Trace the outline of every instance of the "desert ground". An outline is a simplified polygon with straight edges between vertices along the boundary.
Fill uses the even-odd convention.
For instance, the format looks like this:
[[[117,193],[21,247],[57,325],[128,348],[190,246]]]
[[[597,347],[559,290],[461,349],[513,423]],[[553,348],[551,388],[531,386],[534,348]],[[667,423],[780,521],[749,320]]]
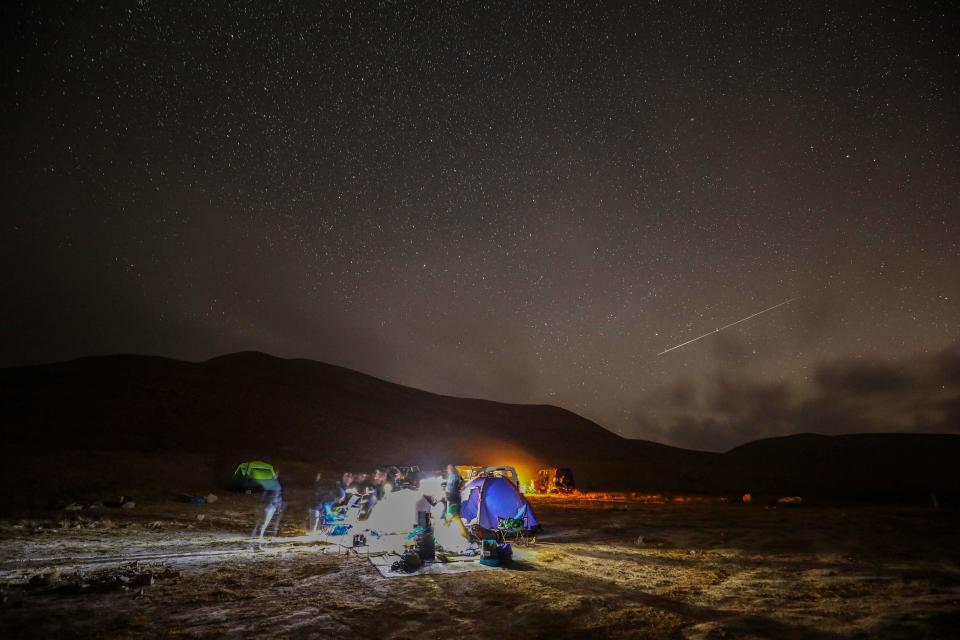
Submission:
[[[6,519],[0,528],[0,633],[7,637],[248,637],[253,635],[304,638],[514,638],[620,637],[661,638],[956,638],[960,627],[960,511],[929,506],[780,506],[728,503],[650,503],[625,497],[604,500],[532,499],[544,529],[511,566],[459,574],[385,578],[363,557],[304,535],[302,517],[288,512],[278,535],[256,545],[248,538],[256,510],[255,496],[227,495],[213,504],[192,505],[170,501],[139,505],[134,509],[48,510]]]

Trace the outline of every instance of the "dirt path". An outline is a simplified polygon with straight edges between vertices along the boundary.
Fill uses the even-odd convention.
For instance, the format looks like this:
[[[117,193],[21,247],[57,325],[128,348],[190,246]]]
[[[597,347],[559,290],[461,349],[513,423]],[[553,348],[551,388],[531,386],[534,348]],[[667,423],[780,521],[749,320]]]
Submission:
[[[314,537],[306,536],[268,538],[263,542],[255,541],[246,536],[223,532],[185,535],[179,531],[157,531],[128,536],[100,537],[91,545],[90,536],[66,534],[58,537],[55,549],[50,545],[34,546],[30,555],[21,555],[23,544],[18,540],[7,540],[0,543],[0,583],[24,583],[39,572],[57,570],[61,572],[101,570],[134,562],[159,562],[182,571],[198,570],[208,565],[231,560],[248,560],[258,557],[280,560],[311,553],[334,553],[337,547],[318,542]],[[73,553],[62,553],[73,548]]]

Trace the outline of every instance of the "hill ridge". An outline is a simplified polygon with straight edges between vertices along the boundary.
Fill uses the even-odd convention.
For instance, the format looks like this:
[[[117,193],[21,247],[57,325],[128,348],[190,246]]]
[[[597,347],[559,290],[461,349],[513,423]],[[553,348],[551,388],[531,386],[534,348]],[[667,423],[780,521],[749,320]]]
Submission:
[[[196,362],[136,354],[85,357],[56,364],[0,369],[0,430],[7,445],[22,452],[25,460],[55,459],[68,466],[77,452],[93,452],[122,466],[130,458],[162,460],[192,456],[211,468],[230,469],[242,458],[271,458],[291,468],[334,470],[411,462],[434,468],[450,461],[467,464],[515,464],[527,478],[540,466],[570,466],[584,488],[720,492],[791,492],[823,495],[958,489],[952,463],[960,454],[960,436],[933,434],[858,434],[851,436],[800,434],[762,439],[719,453],[686,450],[653,441],[624,438],[569,410],[555,405],[506,403],[478,398],[460,398],[409,387],[341,366],[302,358],[285,359],[260,352],[239,352]]]

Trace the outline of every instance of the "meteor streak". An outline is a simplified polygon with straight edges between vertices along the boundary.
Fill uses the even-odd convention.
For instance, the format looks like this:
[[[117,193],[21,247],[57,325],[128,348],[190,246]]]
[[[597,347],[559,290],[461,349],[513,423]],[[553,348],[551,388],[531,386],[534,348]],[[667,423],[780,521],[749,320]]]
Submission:
[[[790,299],[731,323],[707,333],[667,349],[657,354],[658,357],[672,351],[680,348],[726,329],[735,325],[746,321],[767,312],[792,302],[795,298]]]

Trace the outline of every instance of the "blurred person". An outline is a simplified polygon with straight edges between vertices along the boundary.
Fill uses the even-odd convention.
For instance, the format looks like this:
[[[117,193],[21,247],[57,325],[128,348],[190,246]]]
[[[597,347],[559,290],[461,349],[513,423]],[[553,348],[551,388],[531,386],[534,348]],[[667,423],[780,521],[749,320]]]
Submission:
[[[446,468],[446,474],[445,479],[442,483],[444,490],[442,501],[446,506],[441,517],[442,526],[435,528],[434,533],[437,542],[446,550],[455,553],[461,553],[470,547],[470,537],[460,515],[461,507],[461,491],[464,483],[454,464],[449,464]]]
[[[387,478],[385,470],[381,468],[377,468],[372,475],[371,484],[371,492],[368,498],[368,512],[372,512],[376,505],[385,498],[388,492],[387,485]]]
[[[408,469],[404,476],[407,487],[413,489],[419,489],[423,478],[422,472],[417,466],[412,468]]]
[[[461,501],[461,492],[463,480],[454,464],[448,464],[446,468],[446,478],[445,499],[447,506],[447,510],[445,517],[448,521],[452,519],[459,521]]]
[[[415,505],[416,513],[416,525],[425,531],[432,533],[433,529],[432,522],[432,514],[434,507],[441,503],[441,499],[439,497],[432,495],[425,490],[421,495]]]
[[[389,466],[386,471],[386,480],[385,487],[388,493],[399,489],[402,475],[400,469],[395,466]]]
[[[279,531],[279,526],[280,514],[283,506],[282,491],[278,472],[276,475],[276,487],[263,492],[261,499],[264,505],[262,523],[255,526],[253,535],[262,541],[267,530],[276,515],[275,534]]]
[[[447,516],[455,515],[459,516],[461,499],[461,492],[463,480],[454,464],[447,464],[445,471],[445,500],[447,504]]]
[[[344,472],[335,487],[334,498],[332,502],[332,506],[342,506],[347,504],[354,481],[354,474],[351,472]]]
[[[369,474],[365,472],[360,472],[355,475],[353,486],[356,493],[360,498],[358,505],[359,509],[358,517],[362,520],[368,518],[372,509],[376,505],[377,499],[375,495],[376,490],[374,474]]]
[[[359,472],[354,475],[354,479],[352,484],[358,494],[364,494],[368,492],[371,486],[371,483],[369,479],[369,474],[365,472]]]
[[[333,483],[324,479],[322,473],[318,472],[315,477],[312,498],[312,505],[308,511],[308,530],[315,534],[318,530],[326,512],[325,505],[333,501],[335,489]]]

